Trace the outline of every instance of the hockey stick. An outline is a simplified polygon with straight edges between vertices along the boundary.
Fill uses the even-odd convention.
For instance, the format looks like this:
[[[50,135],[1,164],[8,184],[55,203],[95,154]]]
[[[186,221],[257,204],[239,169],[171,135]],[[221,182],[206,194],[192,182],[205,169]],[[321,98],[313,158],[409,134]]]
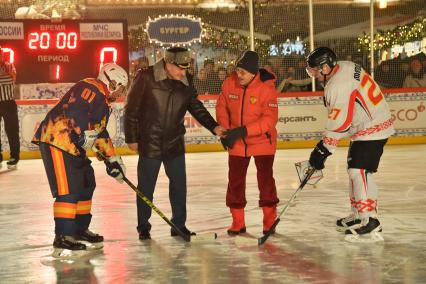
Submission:
[[[129,180],[127,178],[122,171],[121,169],[120,171],[123,176],[123,180],[128,186],[132,188],[139,197],[153,210],[168,224],[187,242],[191,242],[191,238],[190,235],[186,235],[159,210],[138,188]],[[105,156],[99,151],[95,148],[93,148],[93,150],[107,165],[111,164],[106,156]]]
[[[296,197],[298,193],[302,190],[309,180],[312,175],[315,171],[315,169],[313,168],[309,168],[306,173],[305,177],[298,188],[293,194],[288,202],[284,207],[279,214],[277,218],[271,227],[262,237],[258,238],[258,245],[262,245],[269,237],[274,231],[280,220],[281,215],[286,211],[289,206],[293,201]]]

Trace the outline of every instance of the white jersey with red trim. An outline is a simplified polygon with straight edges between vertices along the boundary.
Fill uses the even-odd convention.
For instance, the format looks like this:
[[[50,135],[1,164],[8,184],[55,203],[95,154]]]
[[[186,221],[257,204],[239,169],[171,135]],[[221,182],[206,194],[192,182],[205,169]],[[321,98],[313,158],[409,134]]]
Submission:
[[[377,83],[358,65],[352,62],[346,61],[339,61],[336,66],[337,69],[334,75],[327,83],[324,91],[325,101],[328,111],[328,117],[327,124],[323,140],[324,144],[330,152],[334,151],[340,139],[347,137],[354,141],[364,140],[376,140],[385,139],[391,136],[394,132],[393,123],[387,102]]]

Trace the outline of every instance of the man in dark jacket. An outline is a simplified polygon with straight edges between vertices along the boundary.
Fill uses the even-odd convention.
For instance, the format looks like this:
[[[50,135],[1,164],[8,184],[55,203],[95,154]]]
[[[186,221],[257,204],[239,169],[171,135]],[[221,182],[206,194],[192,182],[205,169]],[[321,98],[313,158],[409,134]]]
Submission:
[[[214,134],[221,136],[225,129],[221,128],[203,105],[197,98],[197,93],[192,84],[192,78],[186,72],[190,65],[191,59],[188,49],[177,47],[167,49],[164,58],[152,66],[138,72],[129,92],[124,117],[125,140],[130,149],[139,153],[138,172],[138,188],[152,201],[158,173],[163,162],[169,181],[169,193],[172,212],[172,222],[184,233],[188,235],[196,235],[186,228],[186,192],[185,151],[184,136],[185,132],[184,117],[188,111],[206,128]],[[149,221],[151,214],[151,208],[144,203],[142,199],[137,198],[139,240],[151,239],[150,234],[151,225]],[[170,234],[175,237],[177,233],[172,229]]]

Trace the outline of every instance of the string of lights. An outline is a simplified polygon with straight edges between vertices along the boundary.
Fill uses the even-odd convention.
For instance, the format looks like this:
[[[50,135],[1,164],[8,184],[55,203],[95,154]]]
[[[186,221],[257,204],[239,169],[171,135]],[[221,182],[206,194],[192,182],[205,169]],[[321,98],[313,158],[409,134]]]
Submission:
[[[386,31],[379,31],[375,34],[373,44],[375,50],[382,50],[386,49],[391,48],[396,45],[403,45],[404,43],[421,40],[426,36],[426,18],[420,18],[405,25],[396,27],[392,30]],[[370,50],[370,35],[364,33],[363,35],[358,37],[358,42],[362,50]]]

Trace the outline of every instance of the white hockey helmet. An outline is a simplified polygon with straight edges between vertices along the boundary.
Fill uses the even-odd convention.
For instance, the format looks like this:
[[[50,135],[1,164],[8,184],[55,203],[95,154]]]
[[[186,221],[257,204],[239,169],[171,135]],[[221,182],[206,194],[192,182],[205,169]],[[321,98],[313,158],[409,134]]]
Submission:
[[[112,63],[108,63],[104,65],[103,65],[100,70],[99,72],[98,79],[108,86],[108,90],[111,92],[116,90],[118,86],[123,86],[126,88],[128,84],[128,74],[123,68],[116,64]]]

